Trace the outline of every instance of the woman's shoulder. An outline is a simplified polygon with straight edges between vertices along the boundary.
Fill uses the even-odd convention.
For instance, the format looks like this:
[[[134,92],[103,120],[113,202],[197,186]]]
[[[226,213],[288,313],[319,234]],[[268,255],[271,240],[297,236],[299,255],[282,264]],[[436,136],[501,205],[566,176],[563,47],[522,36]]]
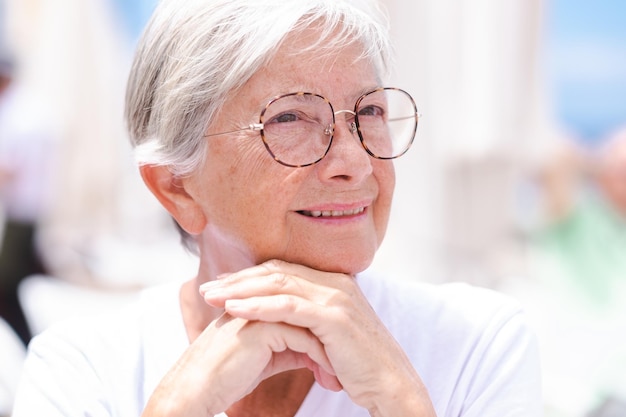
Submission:
[[[66,319],[53,324],[33,339],[30,344],[19,391],[21,398],[27,402],[29,397],[37,398],[43,402],[48,401],[38,397],[44,393],[49,393],[48,397],[68,400],[67,407],[77,407],[68,399],[88,396],[89,404],[107,404],[122,411],[119,415],[128,415],[128,409],[136,409],[139,399],[135,394],[139,392],[149,392],[170,366],[187,344],[178,301],[178,285],[168,285],[143,290],[128,304],[115,309]]]
[[[500,312],[504,314],[518,314],[521,310],[521,306],[518,301],[509,296],[491,289],[472,285],[462,282],[453,282],[437,284],[407,279],[389,278],[377,273],[366,272],[358,277],[360,286],[372,304],[382,307],[388,306],[395,310],[399,308],[403,311],[439,316],[443,314],[459,314],[469,319],[484,316],[489,317],[495,312]]]
[[[433,387],[434,402],[448,405],[456,416],[468,398],[479,398],[486,393],[493,393],[493,403],[507,405],[505,399],[512,392],[524,392],[524,396],[515,399],[522,409],[530,405],[524,403],[540,397],[536,392],[539,381],[537,342],[520,303],[512,297],[493,290],[462,283],[431,284],[404,280],[387,279],[383,276],[368,274],[358,279],[361,287],[375,310],[407,354],[427,386]]]
[[[531,332],[527,325],[524,311],[520,303],[511,297],[491,289],[479,287],[460,282],[436,284],[386,278],[375,274],[366,274],[359,278],[359,284],[375,311],[393,334],[405,344],[420,344],[419,349],[427,348],[422,344],[433,346],[470,346],[482,339],[485,343],[494,338],[501,338],[503,333],[508,333],[509,343],[514,343],[518,337],[527,337]],[[421,335],[416,339],[415,334]]]
[[[153,334],[160,325],[163,329],[181,319],[178,304],[178,283],[168,283],[139,291],[135,297],[129,298],[128,302],[111,308],[101,308],[97,311],[78,312],[73,316],[54,323],[33,338],[29,345],[29,355],[71,357],[78,358],[97,366],[98,362],[102,361],[105,368],[111,365],[111,358],[118,353],[120,357],[129,357],[130,351],[139,351],[145,347],[146,338]]]

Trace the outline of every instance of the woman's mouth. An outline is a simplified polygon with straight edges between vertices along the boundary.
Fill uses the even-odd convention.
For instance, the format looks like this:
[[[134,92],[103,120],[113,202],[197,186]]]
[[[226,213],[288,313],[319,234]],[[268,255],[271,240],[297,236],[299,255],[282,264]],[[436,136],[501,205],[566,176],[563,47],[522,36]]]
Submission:
[[[342,210],[302,210],[297,212],[301,214],[309,217],[313,217],[317,218],[321,217],[325,218],[342,217],[346,217],[353,216],[361,214],[365,211],[365,207],[354,208],[356,209]]]

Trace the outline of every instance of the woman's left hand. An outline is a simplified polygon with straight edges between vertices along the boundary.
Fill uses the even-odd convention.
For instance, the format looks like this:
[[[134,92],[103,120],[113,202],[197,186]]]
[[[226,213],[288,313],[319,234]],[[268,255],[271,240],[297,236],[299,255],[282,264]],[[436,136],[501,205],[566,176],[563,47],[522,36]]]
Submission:
[[[412,366],[402,349],[377,316],[362,293],[353,277],[344,274],[323,272],[300,265],[275,260],[225,276],[202,285],[200,289],[206,302],[215,307],[223,308],[233,317],[269,322],[281,322],[309,329],[322,343],[335,372],[344,389],[355,403],[368,409],[372,415],[410,415],[434,415],[428,394],[419,376]]]

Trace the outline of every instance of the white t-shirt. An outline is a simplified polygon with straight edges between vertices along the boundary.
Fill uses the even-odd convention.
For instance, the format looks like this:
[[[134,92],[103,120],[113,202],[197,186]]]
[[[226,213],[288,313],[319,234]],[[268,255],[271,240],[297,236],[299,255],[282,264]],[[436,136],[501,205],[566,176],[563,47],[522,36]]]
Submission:
[[[361,274],[358,278],[359,285],[382,320],[403,347],[428,389],[438,417],[528,417],[542,415],[539,361],[535,338],[526,326],[520,307],[510,299],[492,291],[461,284],[433,285],[400,281],[392,281]],[[139,416],[148,399],[160,380],[188,346],[179,303],[179,282],[146,290],[135,305],[118,313],[59,324],[36,337],[31,343],[16,401],[13,417],[58,416],[122,417]],[[295,417],[323,416],[354,417],[368,416],[367,410],[353,404],[345,393],[328,391],[314,384]]]

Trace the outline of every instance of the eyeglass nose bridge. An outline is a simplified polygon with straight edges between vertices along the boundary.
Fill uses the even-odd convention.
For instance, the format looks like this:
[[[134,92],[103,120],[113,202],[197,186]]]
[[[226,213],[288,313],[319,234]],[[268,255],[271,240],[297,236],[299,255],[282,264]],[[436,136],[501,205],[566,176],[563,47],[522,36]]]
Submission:
[[[344,114],[348,114],[353,116],[353,117],[357,116],[355,112],[351,110],[339,110],[334,112],[335,119],[338,115]],[[334,124],[329,126],[325,129],[324,133],[328,136],[333,135],[334,133]],[[357,128],[356,121],[353,121],[349,123],[349,129],[352,134],[354,134],[357,130]]]

